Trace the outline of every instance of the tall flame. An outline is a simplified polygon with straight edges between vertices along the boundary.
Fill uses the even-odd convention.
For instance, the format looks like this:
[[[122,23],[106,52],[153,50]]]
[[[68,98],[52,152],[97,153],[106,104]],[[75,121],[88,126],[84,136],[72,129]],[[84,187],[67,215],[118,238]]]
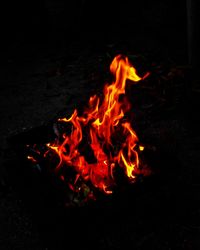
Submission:
[[[58,141],[51,144],[47,144],[49,150],[53,150],[59,157],[59,164],[57,165],[57,169],[61,169],[64,165],[73,167],[77,173],[76,180],[81,177],[86,181],[90,181],[95,187],[109,194],[113,192],[111,187],[114,182],[114,170],[118,167],[124,168],[127,178],[134,179],[139,165],[139,158],[136,150],[136,146],[138,143],[138,137],[128,121],[122,119],[127,111],[130,109],[130,105],[126,99],[120,97],[125,94],[126,83],[127,79],[135,83],[145,78],[148,74],[148,73],[142,78],[137,75],[136,70],[129,62],[127,57],[123,57],[121,54],[115,57],[110,66],[110,71],[114,76],[114,80],[111,85],[106,84],[104,88],[102,99],[95,95],[89,98],[88,106],[80,117],[77,112],[79,111],[75,110],[69,119],[65,118],[59,119],[58,122],[69,123],[72,125],[71,135],[63,134],[62,142]],[[83,138],[83,128],[88,128],[89,144],[95,158],[95,163],[89,163],[81,152],[79,148]],[[119,136],[120,133],[120,146],[116,146],[117,142],[113,143],[115,135]]]

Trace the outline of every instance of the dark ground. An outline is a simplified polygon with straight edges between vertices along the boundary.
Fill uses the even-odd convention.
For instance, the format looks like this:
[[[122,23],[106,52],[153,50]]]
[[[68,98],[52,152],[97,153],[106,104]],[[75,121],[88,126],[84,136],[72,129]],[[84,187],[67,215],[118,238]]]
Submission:
[[[200,249],[200,223],[199,219],[200,211],[199,203],[200,193],[199,146],[200,140],[199,131],[199,79],[193,76],[193,71],[187,66],[185,42],[181,34],[173,41],[162,36],[149,34],[145,35],[141,33],[136,37],[120,39],[116,34],[108,41],[99,36],[69,42],[65,37],[60,40],[54,39],[50,42],[41,42],[28,40],[24,42],[18,41],[9,44],[9,50],[4,62],[4,71],[1,77],[0,107],[1,113],[0,136],[0,234],[0,249],[70,249],[69,244],[73,243],[80,248],[112,249]],[[125,197],[122,204],[117,204],[118,208],[111,209],[112,205],[107,207],[101,204],[103,210],[83,211],[67,211],[68,216],[78,216],[75,220],[78,226],[74,226],[69,234],[69,224],[63,225],[61,215],[53,215],[52,222],[46,223],[48,219],[38,222],[35,218],[35,212],[22,193],[17,180],[16,169],[20,167],[19,162],[13,163],[13,158],[7,139],[13,136],[40,126],[64,113],[69,114],[76,107],[80,107],[87,99],[91,93],[99,92],[104,82],[108,77],[108,66],[114,56],[119,53],[124,53],[138,63],[141,72],[147,70],[154,73],[144,85],[129,89],[129,96],[133,98],[136,117],[136,127],[140,139],[157,147],[163,153],[159,160],[160,175],[156,175],[150,185],[146,184],[137,187],[134,198],[135,204],[130,197]],[[49,207],[48,215],[52,212]],[[92,215],[98,211],[99,215]],[[10,169],[10,161],[13,165]],[[11,168],[15,169],[12,174]],[[112,214],[110,219],[108,213]],[[117,213],[122,210],[122,214]]]

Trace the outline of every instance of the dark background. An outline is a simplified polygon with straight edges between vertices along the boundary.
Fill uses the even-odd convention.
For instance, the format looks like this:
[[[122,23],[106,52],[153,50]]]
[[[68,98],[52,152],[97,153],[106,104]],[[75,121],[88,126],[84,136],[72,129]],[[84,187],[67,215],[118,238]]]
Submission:
[[[146,48],[151,47],[152,43],[156,46],[163,47],[172,55],[176,56],[182,60],[187,58],[187,14],[185,1],[156,1],[151,2],[139,1],[93,1],[87,0],[77,1],[50,0],[46,1],[23,1],[11,2],[7,1],[5,23],[4,28],[6,31],[4,38],[9,48],[9,56],[17,52],[22,55],[28,53],[35,52],[39,47],[45,49],[49,49],[53,46],[65,46],[75,42],[90,43],[99,47],[106,43],[124,41],[129,41],[140,44]],[[31,47],[26,50],[27,45]]]
[[[166,121],[157,125],[160,129],[166,127],[173,135],[173,142],[161,144],[170,148],[179,139],[178,156],[187,170],[187,174],[192,181],[193,169],[198,166],[198,154],[199,136],[195,133],[198,129],[198,122],[199,84],[193,72],[197,72],[198,58],[198,14],[197,1],[166,0],[160,1],[156,0],[146,2],[142,0],[104,1],[76,0],[72,1],[57,0],[20,1],[7,1],[1,8],[3,18],[1,36],[3,53],[0,59],[3,64],[1,78],[1,97],[0,110],[1,114],[0,135],[1,144],[0,149],[0,249],[49,249],[48,240],[44,240],[37,224],[33,218],[31,209],[27,205],[11,180],[12,173],[6,169],[6,162],[11,158],[7,138],[11,136],[40,125],[54,118],[61,109],[70,112],[74,107],[74,103],[78,103],[91,92],[92,85],[88,84],[88,79],[94,77],[91,72],[97,72],[97,81],[99,72],[104,72],[104,67],[102,61],[107,63],[115,53],[151,54],[153,59],[180,66],[190,72],[186,79],[185,92],[190,92],[194,91],[194,95],[181,97],[185,106],[180,108],[168,124]],[[199,226],[197,222],[199,213],[198,205],[194,211],[186,201],[191,210],[190,214],[192,219],[183,223],[172,218],[172,225],[166,220],[163,227],[155,232],[151,231],[151,226],[154,222],[150,221],[148,232],[143,234],[141,225],[141,233],[137,243],[133,237],[135,249],[149,249],[149,241],[153,249],[198,249]],[[124,239],[120,242],[120,233],[118,232],[96,241],[99,249],[125,249],[123,245]],[[184,206],[185,199],[197,204],[196,200],[192,198],[193,188],[187,193],[186,187],[181,197],[181,206]],[[199,182],[195,188],[196,199],[199,197]],[[184,116],[184,121],[174,121],[180,115],[182,120],[182,112]],[[190,129],[183,127],[190,121]],[[130,229],[133,222],[128,222]],[[169,138],[164,132],[163,137]],[[191,114],[191,108],[196,115]],[[194,168],[188,168],[192,163]],[[191,125],[191,119],[195,125]],[[186,130],[190,132],[184,135]],[[127,231],[131,234],[127,225]]]

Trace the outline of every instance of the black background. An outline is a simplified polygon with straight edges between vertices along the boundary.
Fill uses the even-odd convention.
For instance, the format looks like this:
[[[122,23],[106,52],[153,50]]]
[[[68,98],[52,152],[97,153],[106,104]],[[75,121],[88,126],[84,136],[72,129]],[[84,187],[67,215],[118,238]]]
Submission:
[[[0,158],[0,249],[56,249],[55,245],[50,248],[48,241],[48,232],[45,233],[46,239],[44,240],[38,225],[34,220],[31,210],[24,201],[20,193],[16,191],[10,177],[11,173],[7,171],[5,162],[9,159],[9,149],[7,143],[8,136],[20,133],[24,130],[40,125],[54,117],[51,113],[56,112],[65,107],[65,98],[68,98],[67,89],[63,84],[84,79],[86,72],[91,72],[91,66],[88,62],[96,54],[104,56],[111,47],[120,52],[126,51],[127,44],[130,51],[138,51],[142,53],[148,51],[159,55],[168,62],[170,57],[174,64],[188,66],[188,45],[187,14],[186,1],[176,0],[151,1],[137,0],[110,1],[74,0],[37,0],[20,1],[6,1],[1,7],[1,12],[3,17],[1,34],[2,48],[2,55],[0,59],[3,64],[1,79],[1,122],[0,131],[1,135]],[[199,196],[198,187],[194,189],[196,193],[192,197],[193,189],[181,191],[184,186],[182,181],[181,188],[176,186],[176,178],[168,193],[169,197],[162,196],[162,192],[157,196],[156,187],[153,187],[153,200],[148,199],[148,185],[146,191],[140,191],[146,200],[139,197],[136,199],[151,207],[153,216],[156,220],[154,229],[150,229],[154,222],[148,212],[144,220],[148,227],[145,232],[142,223],[138,220],[136,225],[127,219],[125,210],[125,221],[127,221],[127,232],[133,226],[134,235],[133,244],[138,249],[148,249],[149,240],[153,249],[195,249],[197,242],[198,225],[193,222],[198,220],[199,208],[194,209],[185,199],[190,201],[193,206]],[[59,67],[63,62],[66,67],[71,64],[71,59],[83,58],[86,49],[86,63],[82,63],[82,78],[75,80],[68,78],[63,80],[62,71]],[[121,235],[117,229],[108,239],[106,232],[110,233],[108,226],[100,242],[97,234],[98,247],[94,244],[93,249],[97,248],[124,249],[123,245],[126,240],[125,234],[120,242]],[[195,124],[195,130],[190,131],[193,135],[193,140],[197,144],[195,132],[198,128],[197,118],[198,109],[195,104],[195,115],[191,114],[190,110],[192,98],[186,100],[184,95],[182,102],[186,105],[188,110],[179,107],[174,119],[179,116],[179,112],[187,115],[187,121],[193,119]],[[78,84],[73,90],[73,86],[69,84],[74,92],[70,98],[74,102],[84,97],[84,91],[76,92]],[[182,145],[184,149],[180,150],[179,155],[180,159],[185,159],[188,152],[184,142],[190,137],[181,135],[183,140]],[[84,230],[84,226],[78,229],[73,224],[74,236],[69,242],[77,240],[76,244],[81,246],[81,242],[76,237],[76,230]],[[63,232],[61,241],[57,238],[54,242],[66,242],[62,249],[69,249],[67,237]],[[187,216],[187,210],[191,216],[192,220],[191,226],[187,226],[187,218],[182,225],[181,219]],[[194,162],[193,167],[197,166],[197,153],[193,147]],[[170,213],[165,217],[166,209],[161,203],[170,205]],[[110,224],[110,228],[115,230],[115,213]],[[195,103],[199,104],[199,94],[195,92]],[[83,224],[87,222],[83,214],[79,214]],[[79,75],[79,70],[72,68],[72,74]],[[169,143],[169,148],[176,144],[176,134],[174,141]],[[190,80],[186,83],[188,90],[192,89]],[[160,204],[160,213],[158,217],[156,204]],[[140,203],[134,211],[140,211]],[[102,224],[96,215],[96,223]],[[59,92],[60,87],[64,89],[64,94]],[[93,226],[95,222],[90,217],[90,221]],[[96,231],[101,234],[101,227]],[[124,224],[122,215],[120,223]],[[173,196],[173,188],[177,189]],[[137,235],[137,227],[141,230]],[[87,247],[87,242],[84,242],[83,246]],[[186,210],[181,208],[185,206],[187,202]],[[143,208],[143,213],[149,209]],[[176,221],[177,214],[181,215]],[[165,218],[160,222],[159,217]],[[185,160],[189,166],[191,162]],[[48,224],[43,227],[48,229]],[[176,205],[177,195],[179,198]],[[85,241],[83,235],[81,240]],[[90,85],[85,84],[89,89]],[[76,211],[71,213],[76,215]],[[142,211],[140,217],[143,218]]]
[[[7,1],[6,11],[6,15],[3,24],[5,31],[4,39],[9,47],[9,52],[11,55],[18,50],[21,54],[25,51],[24,47],[31,44],[33,50],[42,45],[44,49],[53,46],[67,45],[79,41],[86,43],[90,42],[97,47],[102,45],[103,43],[125,41],[138,41],[142,42],[144,47],[148,48],[153,41],[166,48],[172,55],[174,54],[182,59],[187,56],[187,28],[186,5],[186,1],[132,1],[128,0],[124,1],[94,1],[86,0],[66,1],[62,0],[34,1]]]

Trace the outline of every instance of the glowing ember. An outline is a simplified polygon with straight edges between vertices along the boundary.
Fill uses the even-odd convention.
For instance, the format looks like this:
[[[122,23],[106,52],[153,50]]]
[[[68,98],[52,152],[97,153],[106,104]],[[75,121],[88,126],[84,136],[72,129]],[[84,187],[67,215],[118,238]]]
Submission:
[[[130,110],[130,105],[125,97],[125,91],[127,79],[135,83],[140,81],[148,76],[149,72],[142,78],[137,75],[136,70],[129,62],[127,57],[120,55],[115,57],[110,66],[110,70],[114,77],[112,84],[106,84],[103,93],[103,99],[95,95],[89,98],[88,106],[80,116],[75,109],[71,117],[67,118],[58,119],[58,123],[63,124],[71,124],[71,134],[63,133],[61,139],[57,139],[53,142],[46,144],[48,149],[43,156],[48,158],[50,154],[56,155],[60,158],[55,170],[57,173],[63,168],[71,168],[75,170],[76,176],[73,183],[69,183],[63,175],[59,176],[61,180],[67,182],[73,191],[77,191],[76,185],[79,180],[86,183],[90,183],[96,188],[108,194],[112,194],[112,188],[115,183],[115,172],[121,167],[128,179],[133,180],[140,171],[139,164],[139,157],[136,148],[140,151],[144,150],[143,146],[138,145],[138,138],[129,121],[124,118],[125,113]],[[89,144],[92,156],[95,160],[92,163],[87,160],[83,148],[80,151],[80,146],[86,132],[87,142]]]

